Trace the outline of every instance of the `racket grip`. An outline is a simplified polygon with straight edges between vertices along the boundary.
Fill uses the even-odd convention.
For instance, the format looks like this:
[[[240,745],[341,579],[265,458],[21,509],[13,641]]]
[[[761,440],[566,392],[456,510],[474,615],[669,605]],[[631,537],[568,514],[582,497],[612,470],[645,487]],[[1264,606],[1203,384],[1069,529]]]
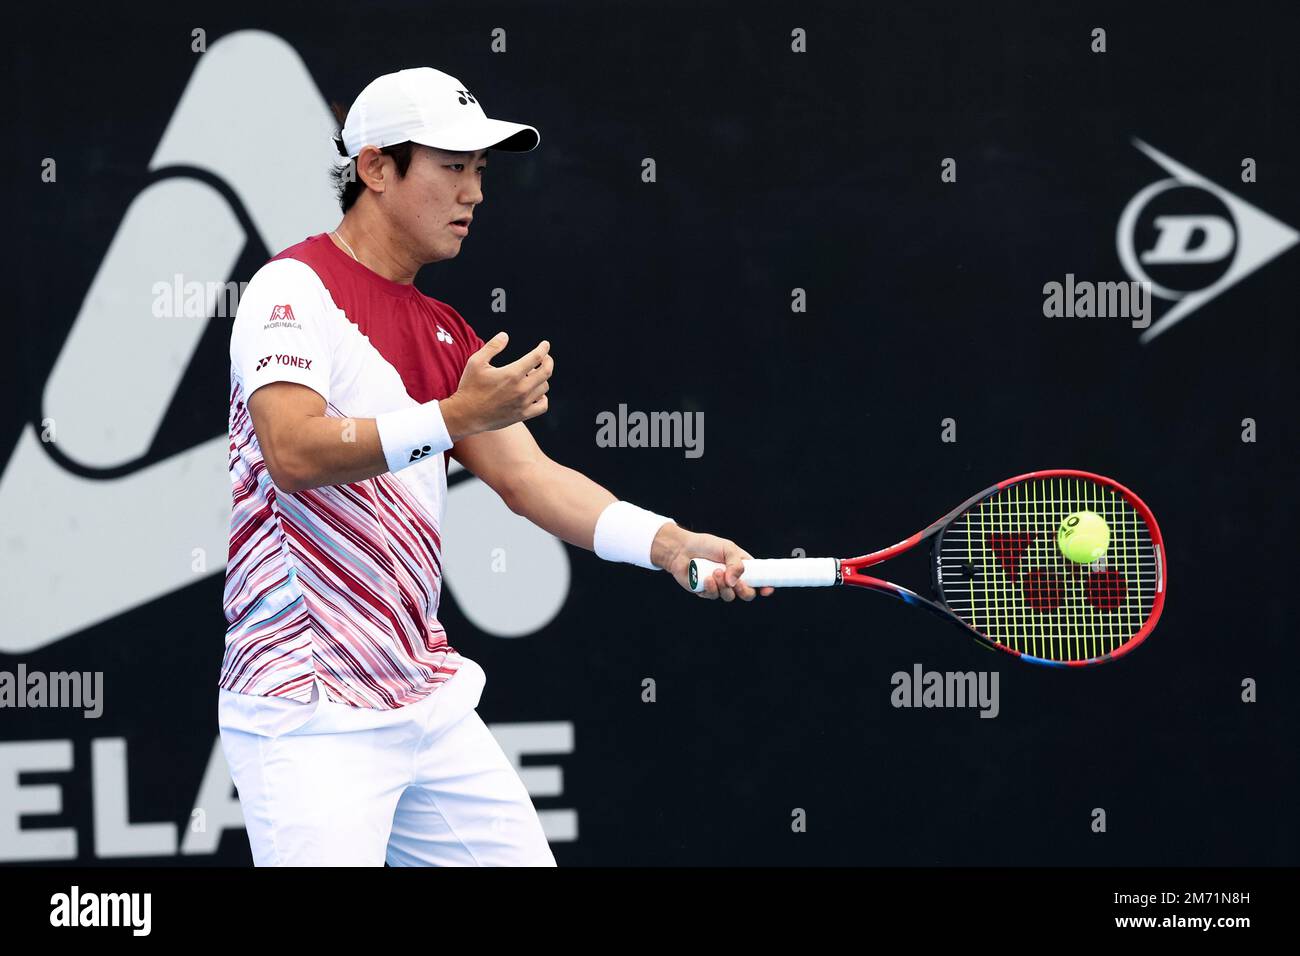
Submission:
[[[839,582],[838,560],[833,558],[790,558],[786,559],[744,559],[742,580],[751,587],[816,587],[833,586]],[[705,591],[705,581],[718,569],[726,566],[704,558],[695,558],[689,564],[688,577],[692,592]]]

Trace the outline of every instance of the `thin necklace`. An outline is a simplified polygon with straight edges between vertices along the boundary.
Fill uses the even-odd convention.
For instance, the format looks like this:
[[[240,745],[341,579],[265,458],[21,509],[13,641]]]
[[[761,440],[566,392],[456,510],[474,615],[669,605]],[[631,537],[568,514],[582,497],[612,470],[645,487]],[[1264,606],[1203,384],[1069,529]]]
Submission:
[[[359,260],[352,248],[336,229],[333,234],[335,236],[342,242],[354,259],[359,264]]]

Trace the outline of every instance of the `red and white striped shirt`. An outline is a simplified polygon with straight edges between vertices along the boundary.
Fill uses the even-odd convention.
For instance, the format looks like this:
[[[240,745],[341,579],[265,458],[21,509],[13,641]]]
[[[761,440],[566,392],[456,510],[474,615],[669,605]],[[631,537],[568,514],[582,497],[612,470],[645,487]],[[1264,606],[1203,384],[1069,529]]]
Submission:
[[[454,674],[462,661],[437,618],[442,570],[440,529],[446,498],[446,461],[441,454],[399,472],[290,494],[277,489],[270,478],[247,406],[249,395],[269,382],[288,381],[308,386],[325,398],[327,416],[364,419],[454,393],[468,358],[483,342],[455,310],[408,285],[392,282],[363,267],[321,233],[280,253],[255,274],[239,304],[230,342],[231,366],[229,465],[233,502],[224,606],[228,626],[220,686],[231,692],[308,701],[317,677],[331,700],[369,709],[393,709],[421,700]]]

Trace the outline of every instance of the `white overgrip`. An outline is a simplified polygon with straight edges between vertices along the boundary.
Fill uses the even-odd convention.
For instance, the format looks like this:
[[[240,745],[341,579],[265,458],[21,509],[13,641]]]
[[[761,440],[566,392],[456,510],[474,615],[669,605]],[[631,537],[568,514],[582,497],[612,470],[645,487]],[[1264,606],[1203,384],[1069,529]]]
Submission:
[[[838,580],[838,561],[833,558],[791,558],[787,559],[743,559],[744,571],[741,579],[751,587],[822,587],[835,585]],[[726,566],[703,558],[695,558],[690,563],[689,581],[692,590],[698,593],[705,590],[705,583],[715,570]]]

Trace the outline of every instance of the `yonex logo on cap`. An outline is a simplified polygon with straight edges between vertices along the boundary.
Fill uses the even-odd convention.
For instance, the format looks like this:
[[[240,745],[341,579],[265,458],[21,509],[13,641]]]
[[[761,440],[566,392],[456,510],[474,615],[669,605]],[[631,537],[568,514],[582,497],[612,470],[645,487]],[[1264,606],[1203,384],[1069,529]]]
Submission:
[[[523,152],[536,148],[540,138],[535,128],[524,124],[490,118],[485,114],[482,103],[456,78],[428,66],[381,75],[365,87],[350,108],[341,133],[344,155],[355,159],[367,145],[382,147],[407,141],[453,152],[472,152],[483,149]]]

